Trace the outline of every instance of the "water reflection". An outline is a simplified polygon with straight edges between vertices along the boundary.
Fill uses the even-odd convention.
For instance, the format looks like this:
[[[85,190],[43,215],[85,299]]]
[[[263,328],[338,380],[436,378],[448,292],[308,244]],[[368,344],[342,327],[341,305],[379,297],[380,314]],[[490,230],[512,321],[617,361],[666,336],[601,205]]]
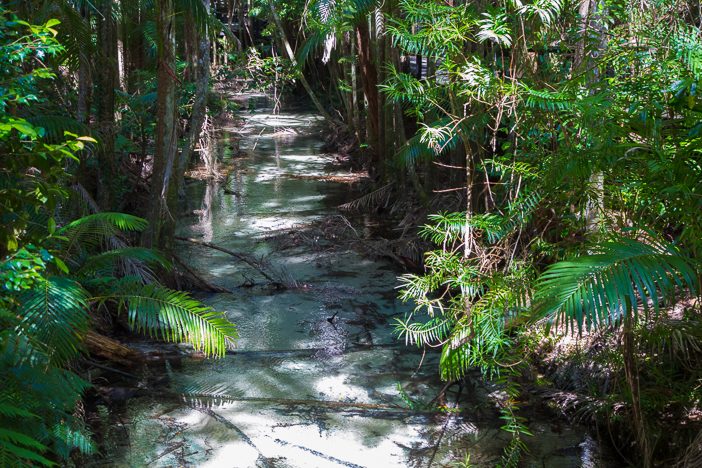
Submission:
[[[351,251],[315,249],[305,245],[278,250],[266,240],[272,230],[295,228],[334,212],[325,202],[326,197],[346,189],[331,183],[300,179],[298,175],[324,174],[328,159],[321,155],[322,140],[313,130],[320,118],[308,113],[272,115],[258,103],[243,129],[242,151],[248,155],[245,159],[222,161],[234,167],[226,184],[209,183],[191,189],[188,198],[198,212],[197,222],[180,227],[182,232],[239,252],[267,256],[272,265],[289,270],[306,288],[277,291],[264,286],[255,271],[224,254],[194,246],[181,253],[193,268],[207,273],[214,282],[236,293],[208,295],[206,302],[237,322],[241,337],[236,354],[220,360],[184,362],[181,368],[171,370],[169,391],[130,402],[125,416],[130,436],[125,442],[123,429],[107,435],[114,443],[107,456],[113,466],[182,466],[241,467],[268,466],[312,467],[339,466],[387,467],[426,466],[431,459],[438,467],[471,452],[471,461],[478,466],[493,466],[509,436],[499,429],[498,413],[486,397],[490,390],[477,385],[462,394],[470,397],[461,403],[470,409],[458,415],[412,410],[397,391],[398,382],[411,398],[430,400],[441,387],[436,375],[437,356],[428,356],[418,371],[421,351],[398,344],[389,323],[410,308],[387,294],[396,286],[396,273],[384,262],[368,260]],[[582,428],[563,427],[556,433],[545,422],[530,448],[532,461],[539,466],[580,466]],[[564,456],[558,455],[563,447],[576,447]],[[254,281],[261,287],[239,288]]]

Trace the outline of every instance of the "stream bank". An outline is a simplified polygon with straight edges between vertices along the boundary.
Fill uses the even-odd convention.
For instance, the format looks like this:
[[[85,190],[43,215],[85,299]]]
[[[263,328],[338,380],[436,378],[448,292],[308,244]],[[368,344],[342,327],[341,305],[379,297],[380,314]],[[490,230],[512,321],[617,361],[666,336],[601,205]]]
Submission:
[[[336,204],[348,197],[348,185],[341,180],[349,174],[334,172],[333,157],[322,154],[322,121],[316,114],[300,111],[272,115],[264,97],[253,97],[243,126],[220,129],[221,148],[231,148],[231,140],[240,138],[240,154],[224,150],[221,163],[232,167],[226,182],[204,181],[187,186],[188,217],[181,220],[178,236],[212,244],[258,259],[265,269],[288,283],[286,288],[276,287],[254,267],[223,252],[189,242],[179,242],[178,257],[207,281],[230,292],[202,294],[200,298],[238,324],[240,338],[236,350],[222,359],[205,361],[193,358],[151,366],[141,378],[160,384],[136,394],[122,406],[98,409],[104,420],[102,458],[93,461],[93,466],[309,466],[389,467],[394,466],[443,466],[470,453],[470,462],[477,466],[493,466],[510,436],[500,429],[499,415],[489,395],[496,389],[484,386],[478,376],[461,391],[455,387],[448,390],[440,412],[425,405],[443,388],[436,371],[438,356],[399,343],[393,333],[392,318],[400,317],[412,306],[396,300],[397,269],[390,261],[370,258],[322,238],[302,238],[306,227],[338,214]],[[525,466],[602,466],[597,446],[582,427],[565,425],[535,411],[528,415],[532,432]],[[373,227],[354,218],[350,228],[362,233]]]

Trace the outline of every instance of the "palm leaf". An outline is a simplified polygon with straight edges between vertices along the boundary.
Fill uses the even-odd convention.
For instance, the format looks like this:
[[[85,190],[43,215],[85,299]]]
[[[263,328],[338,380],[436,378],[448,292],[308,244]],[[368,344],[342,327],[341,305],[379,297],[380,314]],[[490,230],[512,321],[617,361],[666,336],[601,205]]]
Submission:
[[[118,269],[125,270],[125,262],[137,262],[141,264],[158,266],[167,269],[171,268],[170,262],[159,252],[153,249],[140,247],[123,247],[106,251],[89,257],[75,273],[78,277],[93,273],[101,273],[101,276],[114,276]]]
[[[688,259],[681,255],[672,245],[657,241],[647,243],[625,238],[621,238],[593,246],[593,254],[578,257],[572,260],[559,262],[549,267],[537,281],[536,308],[537,316],[563,321],[574,330],[576,324],[580,332],[584,326],[588,328],[616,324],[627,316],[637,316],[639,309],[658,311],[661,304],[676,297],[680,287],[695,292],[698,288],[697,273]]]
[[[76,356],[79,351],[82,338],[88,328],[88,315],[87,294],[81,285],[69,279],[61,277],[50,277],[24,293],[20,297],[20,312],[22,319],[18,329],[19,334],[31,335],[33,345],[40,344],[49,356],[51,361],[59,363],[65,362]]]
[[[222,314],[192,298],[185,292],[172,290],[156,284],[142,285],[129,280],[115,283],[116,293],[101,299],[103,300],[114,299],[118,301],[121,309],[126,309],[130,326],[137,331],[171,342],[188,342],[197,350],[202,350],[207,356],[222,356],[233,340],[238,336],[235,325],[228,321]],[[131,290],[123,294],[124,290]]]

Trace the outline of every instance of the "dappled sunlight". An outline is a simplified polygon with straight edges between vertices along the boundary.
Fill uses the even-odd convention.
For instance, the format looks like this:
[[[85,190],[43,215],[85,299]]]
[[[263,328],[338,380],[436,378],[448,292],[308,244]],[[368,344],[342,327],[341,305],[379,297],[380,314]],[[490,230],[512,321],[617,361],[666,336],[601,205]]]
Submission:
[[[174,401],[172,407],[135,406],[130,413],[133,420],[148,421],[143,431],[130,433],[153,459],[173,447],[163,440],[172,425],[188,450],[178,456],[197,466],[249,467],[275,460],[275,466],[321,467],[326,466],[401,467],[419,463],[435,451],[435,460],[452,460],[456,447],[473,444],[473,451],[488,460],[499,456],[504,440],[494,437],[498,430],[493,407],[470,412],[470,421],[466,416],[412,410],[406,398],[431,399],[441,389],[435,375],[437,355],[426,356],[420,369],[421,351],[402,347],[393,331],[392,319],[403,316],[412,307],[387,294],[397,285],[396,273],[387,263],[362,257],[354,251],[328,250],[320,239],[309,239],[310,243],[279,250],[266,238],[272,234],[289,233],[334,211],[325,200],[335,189],[333,184],[297,179],[296,175],[324,175],[328,159],[319,155],[320,139],[304,134],[318,119],[310,115],[273,116],[257,110],[248,116],[241,147],[252,160],[234,170],[226,184],[226,192],[192,188],[189,201],[199,215],[178,229],[185,235],[201,238],[258,260],[259,270],[231,256],[193,245],[178,254],[218,284],[233,290],[233,294],[209,294],[204,300],[237,324],[240,337],[234,354],[215,361],[186,361],[171,374],[173,393],[185,392],[187,404]],[[293,279],[295,287],[284,290],[272,289],[263,273]],[[154,464],[161,467],[173,463],[175,457],[167,453]],[[122,455],[122,460],[135,460],[129,452]],[[542,433],[544,440],[551,440],[554,434]],[[399,394],[398,383],[409,396]],[[422,400],[411,404],[421,409]]]

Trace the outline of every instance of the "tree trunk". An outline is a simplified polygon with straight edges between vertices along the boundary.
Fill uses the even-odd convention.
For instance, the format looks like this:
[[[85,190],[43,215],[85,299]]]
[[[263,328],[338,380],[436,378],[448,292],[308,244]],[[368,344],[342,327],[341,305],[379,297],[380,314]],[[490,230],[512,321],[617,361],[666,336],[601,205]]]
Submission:
[[[181,153],[178,164],[178,193],[182,192],[184,173],[190,163],[201,135],[205,119],[206,109],[207,95],[209,88],[209,64],[210,60],[209,53],[210,49],[209,32],[206,25],[203,31],[199,31],[199,37],[196,66],[194,67],[195,75],[197,76],[196,89],[188,133],[186,139],[185,145]],[[202,0],[204,6],[209,13],[210,4],[210,0]]]
[[[113,209],[111,197],[114,190],[117,173],[116,169],[114,149],[115,133],[115,89],[117,85],[117,41],[116,26],[113,16],[113,2],[109,0],[100,0],[100,14],[97,20],[97,36],[98,52],[96,74],[96,83],[98,90],[96,102],[97,106],[97,124],[101,137],[101,144],[98,154],[99,165],[98,170],[97,200],[102,209],[107,210]]]
[[[367,116],[366,123],[368,128],[369,142],[373,152],[372,169],[377,174],[381,172],[381,159],[382,150],[379,144],[379,114],[378,91],[377,87],[378,83],[378,75],[371,54],[370,36],[367,19],[362,19],[356,26],[356,37],[358,49],[358,55],[361,71],[362,83],[367,102]]]
[[[78,85],[77,114],[77,120],[81,123],[88,123],[90,119],[90,99],[92,86],[91,67],[91,47],[86,47],[80,51],[79,56]],[[80,9],[85,22],[90,23],[89,10],[83,5]]]
[[[650,468],[653,466],[652,451],[646,427],[646,421],[641,409],[639,377],[638,367],[636,361],[636,344],[634,339],[633,320],[632,316],[627,316],[624,321],[623,338],[623,350],[622,348],[625,374],[631,395],[632,413],[633,424],[639,451],[642,458],[641,465],[644,468]]]
[[[175,226],[175,191],[174,174],[176,162],[177,142],[176,114],[177,110],[176,95],[175,46],[175,26],[173,0],[157,0],[158,62],[157,81],[158,85],[157,102],[156,144],[153,168],[148,219],[150,224],[144,235],[144,245],[166,249],[170,246]]]
[[[237,8],[239,40],[241,48],[246,48],[247,44],[245,30],[245,19],[244,4],[244,0],[237,0]]]
[[[268,3],[270,7],[272,17],[279,33],[280,39],[289,58],[294,67],[299,67],[293,50],[287,38],[285,31],[275,8],[273,0],[269,0]],[[328,122],[335,124],[335,120],[331,116],[324,108],[307,81],[301,69],[300,78],[301,82],[317,110]]]

